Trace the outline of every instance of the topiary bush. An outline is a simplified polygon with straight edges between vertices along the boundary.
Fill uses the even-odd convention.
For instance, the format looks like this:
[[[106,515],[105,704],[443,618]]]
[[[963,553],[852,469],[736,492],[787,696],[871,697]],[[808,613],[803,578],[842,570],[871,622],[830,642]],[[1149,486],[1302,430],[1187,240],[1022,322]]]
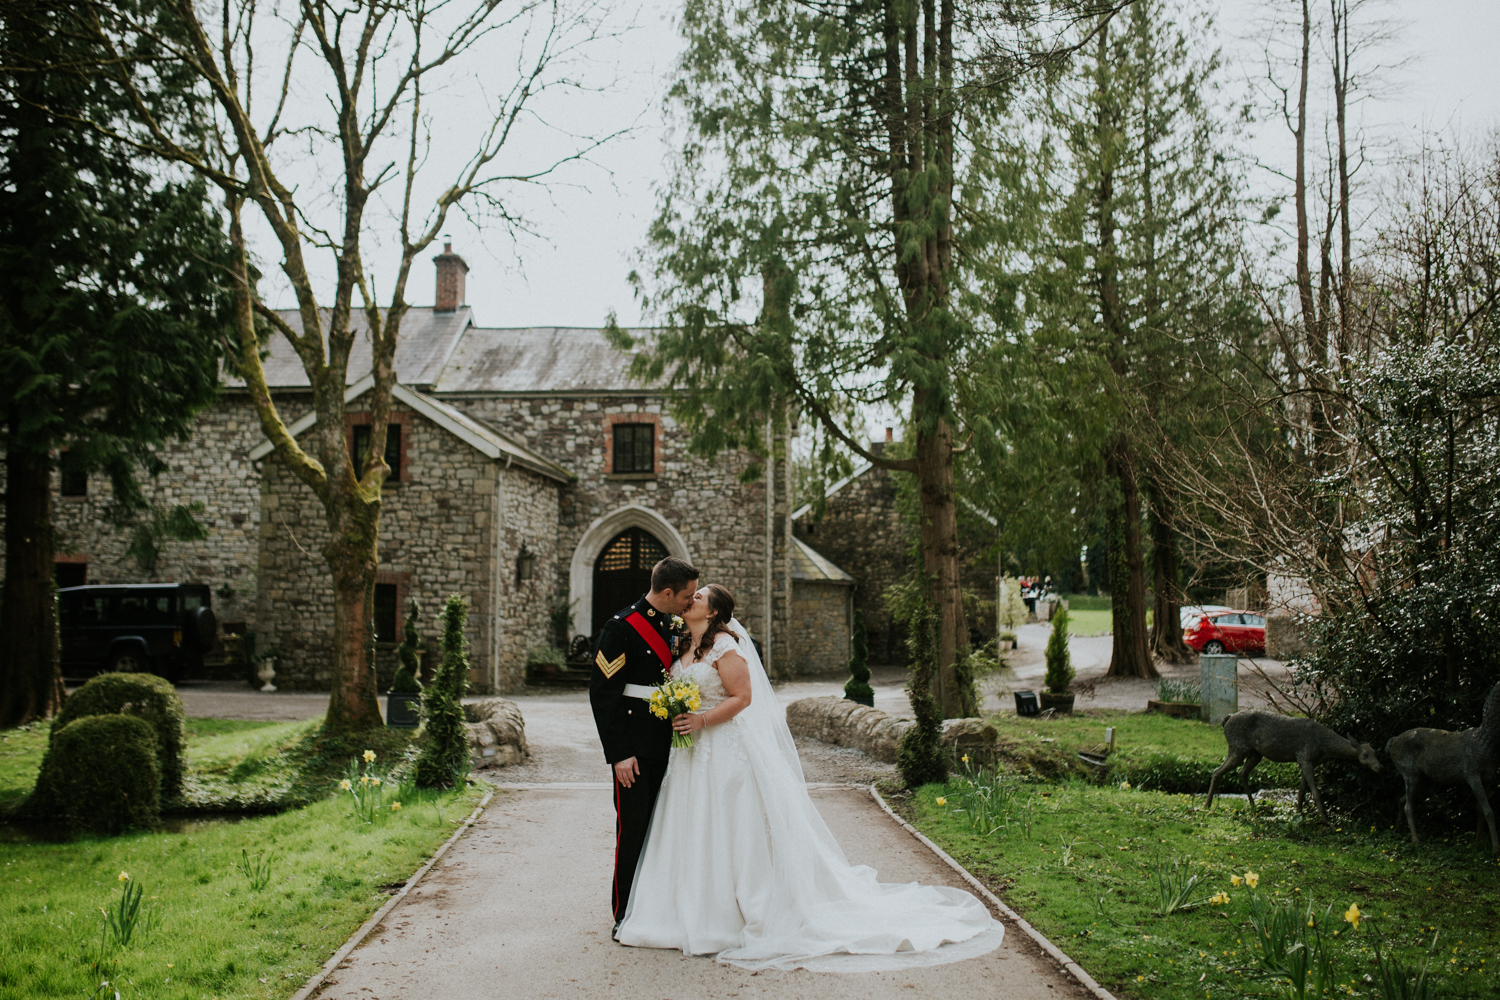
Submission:
[[[1065,694],[1070,690],[1075,674],[1071,661],[1068,640],[1069,617],[1067,609],[1059,607],[1052,615],[1051,630],[1045,652],[1046,671],[1044,682],[1048,691],[1054,694]]]
[[[845,684],[844,691],[846,698],[857,700],[873,698],[873,689],[869,683],[871,674],[868,665],[868,644],[862,611],[856,610],[854,614],[854,624],[851,639],[851,657],[849,663],[850,680]]]
[[[114,835],[129,829],[149,829],[158,823],[161,780],[156,729],[145,719],[131,715],[103,714],[82,717],[65,725],[53,727],[50,744],[39,771],[37,783],[24,812],[33,818],[58,820],[100,835]]]
[[[51,740],[55,741],[61,730],[76,720],[91,716],[130,715],[146,721],[154,730],[158,755],[160,780],[160,796],[164,801],[180,797],[185,767],[182,751],[186,740],[184,706],[173,685],[163,678],[143,673],[105,673],[92,678],[68,697],[53,724]]]
[[[464,629],[468,610],[467,600],[458,595],[451,595],[442,613],[441,662],[424,699],[425,726],[422,733],[423,745],[415,766],[415,781],[420,788],[451,788],[463,780],[469,766],[468,737],[461,701],[466,692],[469,667]]]
[[[388,690],[392,693],[409,694],[420,694],[423,689],[420,679],[420,636],[417,629],[417,624],[421,618],[419,604],[415,598],[410,598],[408,604],[408,613],[403,625],[402,640],[397,650],[400,664]]]
[[[917,723],[902,736],[898,751],[898,768],[907,787],[914,788],[929,783],[946,781],[949,763],[940,742],[943,716],[942,711],[931,691],[939,654],[937,613],[928,600],[920,578],[888,588],[888,601],[901,603],[909,629],[908,647],[913,659],[907,693]]]

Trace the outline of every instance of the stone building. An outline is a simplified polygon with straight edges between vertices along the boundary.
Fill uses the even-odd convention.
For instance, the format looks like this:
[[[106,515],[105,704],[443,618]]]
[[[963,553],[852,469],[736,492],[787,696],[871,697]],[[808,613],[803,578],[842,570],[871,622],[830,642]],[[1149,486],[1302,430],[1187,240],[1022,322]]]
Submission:
[[[629,360],[594,329],[480,327],[465,302],[467,264],[448,248],[436,257],[438,302],[406,314],[395,363],[397,378],[386,456],[394,471],[383,496],[376,604],[377,655],[382,684],[393,668],[396,633],[407,597],[417,597],[428,616],[427,634],[436,636],[435,614],[449,593],[468,597],[471,678],[480,691],[513,692],[525,685],[528,652],[557,642],[554,611],[565,605],[570,635],[592,636],[610,614],[645,591],[651,564],[668,553],[689,560],[738,596],[737,615],[763,647],[772,676],[842,672],[847,666],[853,581],[832,561],[791,537],[790,479],[781,461],[756,483],[740,481],[751,456],[728,452],[708,461],[688,454],[688,433],[672,419],[662,393],[627,377]],[[321,506],[309,488],[293,477],[261,433],[253,404],[241,384],[227,380],[218,402],[200,414],[191,439],[162,448],[167,471],[147,489],[158,507],[199,502],[207,540],[165,543],[152,567],[125,555],[130,539],[101,518],[110,490],[103,477],[58,477],[55,496],[60,584],[166,581],[210,583],[219,619],[231,628],[256,632],[258,648],[277,650],[277,686],[315,690],[329,685],[333,598],[320,548],[327,531]],[[277,404],[294,435],[312,426],[308,381],[288,342],[272,339],[264,367]],[[347,435],[355,454],[368,435],[369,358],[369,340],[359,336],[349,366]],[[281,315],[296,329],[300,316],[290,309]]]

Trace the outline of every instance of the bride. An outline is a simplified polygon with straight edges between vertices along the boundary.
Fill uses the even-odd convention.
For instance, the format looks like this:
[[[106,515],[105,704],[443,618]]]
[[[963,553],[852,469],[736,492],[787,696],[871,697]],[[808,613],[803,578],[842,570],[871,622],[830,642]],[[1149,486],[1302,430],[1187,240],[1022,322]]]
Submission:
[[[701,711],[675,718],[674,729],[693,735],[694,747],[673,750],[617,939],[623,944],[717,955],[721,962],[753,970],[807,968],[820,971],[883,971],[954,961],[986,953],[999,946],[1002,930],[983,904],[966,892],[949,887],[878,883],[873,868],[850,865],[809,797],[794,744],[777,699],[746,630],[732,618],[734,598],[726,588],[712,584],[699,590],[683,617],[690,631],[690,646],[671,666],[672,678],[695,681],[701,692]]]

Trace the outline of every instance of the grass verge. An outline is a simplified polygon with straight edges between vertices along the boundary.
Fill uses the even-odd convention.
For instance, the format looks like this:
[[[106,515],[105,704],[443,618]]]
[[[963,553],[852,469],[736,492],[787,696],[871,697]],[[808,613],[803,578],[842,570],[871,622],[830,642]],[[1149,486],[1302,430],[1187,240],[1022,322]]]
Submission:
[[[283,998],[295,992],[347,938],[457,828],[481,793],[477,787],[447,793],[399,791],[400,811],[385,809],[373,825],[357,821],[348,795],[320,799],[305,808],[236,821],[200,821],[157,832],[55,843],[25,838],[14,828],[0,827],[0,997],[89,996],[104,978],[120,988],[122,996],[183,1000],[236,997]],[[127,947],[106,947],[101,964],[102,908],[119,902],[123,871],[144,889],[146,911],[155,913],[155,925]],[[247,851],[252,867],[270,861],[269,881],[257,891],[240,867],[245,861]]]
[[[1328,825],[1296,816],[1288,806],[1265,803],[1252,813],[1243,802],[1225,801],[1204,812],[1201,801],[1182,795],[1071,780],[1050,784],[1017,782],[1011,799],[979,830],[972,826],[957,782],[927,786],[898,804],[911,822],[973,872],[1120,998],[1175,1000],[1287,996],[1285,985],[1263,977],[1249,941],[1248,905],[1251,893],[1313,906],[1317,914],[1332,904],[1338,996],[1379,997],[1373,979],[1374,933],[1380,933],[1387,949],[1420,965],[1434,927],[1440,934],[1432,966],[1438,997],[1489,999],[1500,994],[1500,926],[1493,917],[1500,907],[1499,868],[1469,832],[1414,848],[1391,826]],[[1153,864],[1174,860],[1200,879],[1188,896],[1192,908],[1161,917]],[[1376,920],[1355,931],[1341,919],[1351,902]],[[1251,870],[1260,877],[1257,889],[1231,885],[1231,877]],[[1206,898],[1222,890],[1230,897],[1225,905],[1209,905]]]

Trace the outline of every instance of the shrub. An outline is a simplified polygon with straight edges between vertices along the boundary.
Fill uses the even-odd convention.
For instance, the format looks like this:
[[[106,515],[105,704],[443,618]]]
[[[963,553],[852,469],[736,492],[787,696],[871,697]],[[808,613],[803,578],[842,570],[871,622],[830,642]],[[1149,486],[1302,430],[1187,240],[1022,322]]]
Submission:
[[[452,787],[463,779],[468,765],[468,736],[461,701],[465,693],[469,668],[464,630],[467,614],[467,601],[459,595],[450,595],[442,614],[441,661],[424,702],[426,718],[423,734],[423,746],[415,766],[415,781],[419,787],[430,788]]]
[[[1059,607],[1053,614],[1051,622],[1051,631],[1045,651],[1046,672],[1044,682],[1047,690],[1055,694],[1064,694],[1070,689],[1075,673],[1072,666],[1067,641],[1068,635],[1069,617],[1067,609]]]
[[[1135,787],[1172,794],[1206,794],[1217,763],[1164,751],[1128,752],[1112,755],[1108,770],[1108,782],[1116,784],[1125,780]],[[1277,764],[1264,760],[1251,774],[1250,787],[1256,791],[1266,788],[1297,788],[1300,782],[1300,772],[1295,764]],[[1218,789],[1221,793],[1237,794],[1243,791],[1237,768],[1221,777]]]
[[[873,698],[873,688],[869,685],[870,673],[867,661],[868,657],[868,644],[862,611],[856,610],[854,614],[854,624],[851,640],[851,657],[849,663],[850,680],[845,684],[844,691],[847,698]]]
[[[529,650],[527,657],[527,666],[549,665],[561,668],[566,668],[566,657],[562,651],[551,647],[539,647]]]
[[[180,796],[184,772],[183,749],[186,739],[184,706],[172,683],[163,678],[143,673],[104,673],[88,681],[67,698],[52,727],[52,739],[56,739],[62,729],[82,717],[125,714],[145,720],[154,729],[159,763],[161,799],[170,801]]]
[[[938,660],[938,619],[936,611],[927,599],[922,579],[918,578],[888,588],[888,599],[895,605],[899,603],[909,629],[907,645],[913,659],[907,693],[917,723],[902,736],[898,751],[898,766],[906,786],[913,788],[929,783],[946,781],[949,761],[941,745],[942,711],[931,691]]]
[[[402,640],[398,649],[400,665],[393,679],[389,689],[391,693],[412,694],[420,694],[423,689],[419,678],[420,672],[420,637],[416,626],[421,617],[418,602],[412,597],[408,603],[408,613],[403,625]]]
[[[25,812],[37,818],[53,818],[101,835],[113,835],[131,828],[150,828],[158,822],[161,778],[156,730],[144,718],[117,714],[87,716],[53,729],[51,742],[41,765],[36,787]]]

